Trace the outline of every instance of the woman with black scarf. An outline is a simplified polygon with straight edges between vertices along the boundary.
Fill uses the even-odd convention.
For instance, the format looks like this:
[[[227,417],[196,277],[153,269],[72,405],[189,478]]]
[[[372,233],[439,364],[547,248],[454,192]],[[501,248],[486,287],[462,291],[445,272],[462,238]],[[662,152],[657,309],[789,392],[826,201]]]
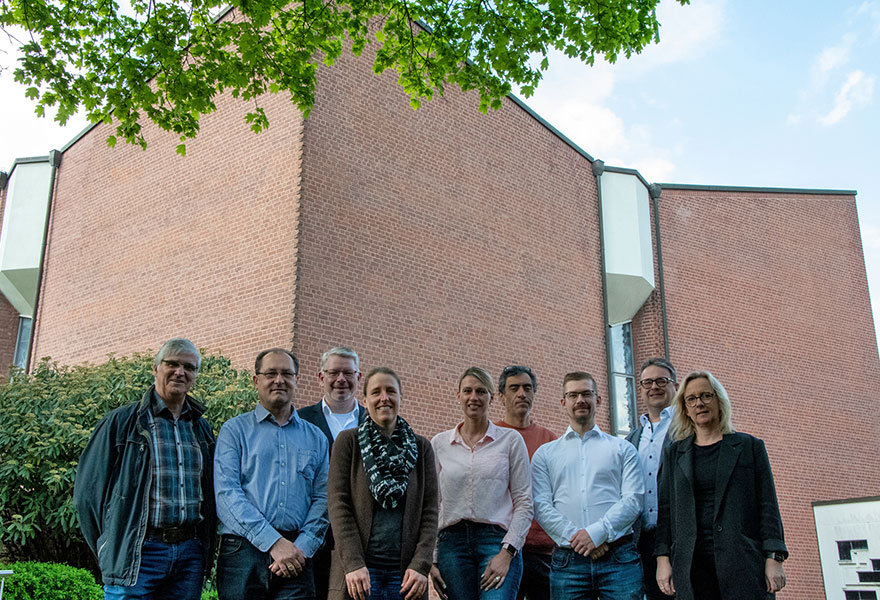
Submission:
[[[369,372],[364,381],[364,397],[369,416],[357,428],[341,432],[334,443],[328,485],[328,511],[335,539],[330,578],[329,598],[335,600],[401,599],[406,600],[428,599],[427,577],[431,567],[433,550],[437,536],[438,504],[434,454],[429,440],[415,434],[398,412],[402,401],[400,379],[391,369],[380,367]]]

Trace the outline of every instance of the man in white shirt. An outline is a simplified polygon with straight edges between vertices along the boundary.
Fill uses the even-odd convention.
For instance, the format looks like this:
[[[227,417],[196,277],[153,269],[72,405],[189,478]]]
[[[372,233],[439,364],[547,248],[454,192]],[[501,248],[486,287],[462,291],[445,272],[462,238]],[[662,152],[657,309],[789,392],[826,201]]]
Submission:
[[[562,404],[569,418],[569,426],[563,436],[538,448],[532,460],[532,470],[535,517],[541,526],[558,545],[552,556],[550,579],[551,597],[568,599],[641,600],[643,591],[641,562],[632,536],[632,525],[642,512],[644,483],[637,452],[632,444],[602,432],[595,424],[596,407],[601,403],[594,378],[586,372],[571,372],[564,376]]]
[[[640,458],[646,490],[643,511],[636,528],[637,546],[641,556],[644,575],[645,593],[648,600],[663,600],[668,598],[658,587],[656,579],[656,560],[654,556],[655,529],[657,524],[658,494],[657,479],[663,452],[670,440],[667,434],[673,415],[672,400],[678,388],[675,369],[666,358],[651,357],[642,364],[639,382],[640,396],[648,411],[640,417],[640,425],[625,438],[636,447]]]
[[[298,416],[318,427],[327,438],[332,454],[332,445],[339,433],[344,430],[357,427],[364,415],[364,407],[357,402],[356,393],[362,375],[359,369],[359,357],[353,349],[342,346],[337,346],[325,352],[321,358],[318,376],[323,392],[322,401],[302,408],[297,411]],[[314,554],[313,562],[316,596],[317,600],[325,600],[327,596],[330,569],[331,551],[333,547],[332,531],[328,530],[324,546]]]

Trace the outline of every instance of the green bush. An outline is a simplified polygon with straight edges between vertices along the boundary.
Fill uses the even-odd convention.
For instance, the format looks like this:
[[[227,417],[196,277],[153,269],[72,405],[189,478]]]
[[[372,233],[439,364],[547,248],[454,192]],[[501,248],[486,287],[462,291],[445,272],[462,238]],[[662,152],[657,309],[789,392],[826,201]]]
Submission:
[[[94,560],[79,531],[72,495],[77,462],[94,426],[103,415],[118,406],[137,401],[153,381],[151,352],[123,358],[112,357],[101,365],[61,366],[47,358],[38,363],[31,374],[13,370],[8,381],[0,386],[0,543],[8,559],[59,562],[95,569]],[[229,360],[219,355],[205,355],[192,395],[207,405],[206,416],[217,432],[224,421],[254,406],[256,397],[249,374],[232,368]]]
[[[88,571],[64,564],[33,562],[17,562],[7,566],[0,566],[0,569],[13,570],[13,575],[6,577],[3,595],[3,600],[100,600],[104,597],[102,589]]]

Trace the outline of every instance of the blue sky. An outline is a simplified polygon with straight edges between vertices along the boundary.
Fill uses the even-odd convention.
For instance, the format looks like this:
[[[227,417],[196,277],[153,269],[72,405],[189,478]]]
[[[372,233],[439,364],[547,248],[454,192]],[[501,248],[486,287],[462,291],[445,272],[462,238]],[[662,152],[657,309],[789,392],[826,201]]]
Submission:
[[[610,165],[638,168],[648,181],[727,185],[855,189],[875,316],[880,312],[880,183],[874,175],[880,141],[880,113],[877,109],[880,65],[880,0],[828,2],[733,0],[695,0],[686,7],[664,0],[657,11],[661,24],[661,43],[628,60],[591,67],[557,56],[551,57],[551,68],[535,95],[526,102],[583,149]],[[0,141],[0,170],[8,170],[16,157],[43,155],[64,145],[86,125],[84,119],[75,120],[63,130],[47,119],[35,119],[32,106],[7,70],[0,72],[0,104],[3,108]],[[10,66],[11,57],[0,53],[0,67]]]

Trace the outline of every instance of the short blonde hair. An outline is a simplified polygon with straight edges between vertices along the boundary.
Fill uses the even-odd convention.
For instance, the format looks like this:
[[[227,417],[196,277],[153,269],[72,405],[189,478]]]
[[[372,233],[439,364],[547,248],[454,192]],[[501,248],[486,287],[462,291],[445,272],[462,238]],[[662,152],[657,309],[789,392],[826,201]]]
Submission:
[[[488,371],[480,367],[472,366],[467,369],[461,376],[458,383],[458,390],[460,391],[462,382],[466,377],[471,376],[475,377],[478,380],[488,389],[490,395],[494,395],[494,385],[492,376]]]
[[[691,381],[702,378],[708,381],[716,394],[720,410],[720,426],[722,435],[735,432],[731,419],[731,406],[728,394],[720,382],[709,371],[696,371],[687,375],[682,381],[672,402],[675,409],[669,432],[673,440],[678,441],[695,434],[695,428],[692,420],[688,417],[685,402],[685,390]]]

